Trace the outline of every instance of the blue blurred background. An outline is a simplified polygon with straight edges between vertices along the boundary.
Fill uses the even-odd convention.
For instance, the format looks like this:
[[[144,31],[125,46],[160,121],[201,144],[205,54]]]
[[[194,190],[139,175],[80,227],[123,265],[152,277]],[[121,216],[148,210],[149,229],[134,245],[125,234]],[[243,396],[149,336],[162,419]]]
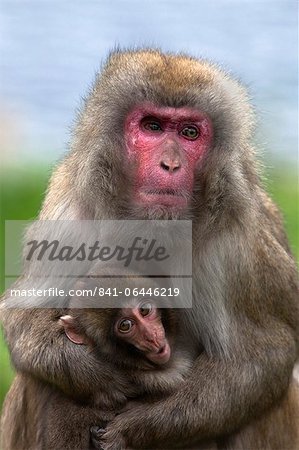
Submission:
[[[74,112],[101,62],[115,45],[128,46],[144,45],[160,47],[164,50],[184,51],[216,61],[240,78],[249,88],[258,112],[258,141],[264,154],[273,154],[280,159],[295,159],[297,151],[297,0],[258,1],[254,0],[143,0],[103,0],[93,1],[71,0],[1,0],[0,115],[4,133],[0,149],[7,159],[32,158],[36,161],[53,161],[65,151]]]
[[[297,0],[291,0],[111,0],[0,0],[0,145],[1,155],[0,178],[0,242],[3,250],[5,219],[29,219],[37,216],[53,165],[66,151],[74,113],[100,65],[110,50],[116,46],[157,46],[164,50],[183,51],[213,60],[242,80],[248,86],[258,117],[257,138],[259,154],[266,166],[264,184],[282,210],[294,254],[299,257],[298,227],[297,126],[297,59]],[[0,335],[0,407],[13,375],[4,341]],[[0,252],[1,281],[4,277],[4,251]]]

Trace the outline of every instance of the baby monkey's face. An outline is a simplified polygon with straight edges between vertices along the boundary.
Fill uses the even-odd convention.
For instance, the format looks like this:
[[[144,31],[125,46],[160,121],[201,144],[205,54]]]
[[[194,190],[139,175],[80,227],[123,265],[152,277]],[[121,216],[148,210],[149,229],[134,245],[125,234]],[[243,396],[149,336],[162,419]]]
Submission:
[[[147,359],[152,362],[159,365],[167,363],[169,360],[171,355],[171,351],[169,343],[167,339],[161,317],[161,312],[151,300],[143,300],[132,307],[133,306],[124,307],[120,310],[114,328],[115,336],[132,345],[144,354]]]
[[[171,350],[162,319],[162,310],[158,308],[151,299],[134,299],[127,300],[121,308],[89,309],[80,309],[70,310],[70,314],[61,317],[60,322],[68,339],[75,344],[80,345],[93,345],[98,346],[102,350],[110,348],[109,342],[113,346],[119,342],[132,346],[148,361],[156,365],[162,365],[167,363],[171,356]]]

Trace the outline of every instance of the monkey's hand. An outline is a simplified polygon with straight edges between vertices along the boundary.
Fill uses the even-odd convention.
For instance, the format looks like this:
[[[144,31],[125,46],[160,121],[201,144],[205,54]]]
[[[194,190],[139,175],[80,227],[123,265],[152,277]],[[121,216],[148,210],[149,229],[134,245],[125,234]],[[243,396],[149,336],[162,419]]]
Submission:
[[[295,354],[294,348],[290,349],[288,331],[277,327],[271,327],[270,334],[271,338],[276,337],[275,331],[280,337],[280,349],[277,343],[274,351],[270,351],[277,339],[270,340],[264,337],[264,341],[259,340],[259,350],[257,354],[249,348],[246,358],[239,356],[228,361],[202,354],[197,358],[189,377],[179,389],[166,398],[122,412],[109,422],[103,436],[104,450],[129,447],[134,449],[147,448],[179,448],[184,449],[203,441],[217,438],[233,431],[244,424],[249,423],[251,409],[261,414],[275,404],[277,393],[277,377],[281,377],[281,391],[284,395],[283,389],[287,390],[289,382],[289,374],[292,368],[288,366],[286,348],[291,351],[291,355]],[[273,368],[277,376],[271,384],[269,376],[269,367]],[[123,445],[123,447],[113,447],[113,442],[118,445]],[[253,335],[250,342],[254,342]]]
[[[108,424],[105,429],[98,427],[90,427],[91,435],[93,444],[97,450],[124,450],[139,449],[140,445],[137,443],[146,444],[151,440],[144,436],[144,432],[147,436],[147,420],[148,420],[146,412],[148,405],[140,404],[140,406],[135,405],[135,408],[131,407],[127,410],[125,409],[110,422]],[[136,439],[132,439],[131,432],[132,428],[136,434]],[[136,422],[138,422],[138,431],[136,428]],[[133,406],[134,402],[133,403],[129,406]]]
[[[91,436],[91,440],[93,447],[97,450],[125,450],[123,449],[129,450],[125,444],[125,440],[121,434],[118,431],[105,429],[97,426],[90,427]]]

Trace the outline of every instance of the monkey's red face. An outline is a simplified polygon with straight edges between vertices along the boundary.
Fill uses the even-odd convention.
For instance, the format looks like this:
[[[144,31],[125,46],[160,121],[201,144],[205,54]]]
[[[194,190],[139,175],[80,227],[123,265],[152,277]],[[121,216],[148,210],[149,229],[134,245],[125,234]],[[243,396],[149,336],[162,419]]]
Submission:
[[[167,363],[169,361],[171,354],[170,346],[166,337],[164,327],[162,323],[160,314],[157,308],[150,302],[144,302],[133,308],[122,308],[120,318],[116,321],[115,328],[115,333],[120,339],[133,345],[144,354],[147,359],[152,362],[159,365]]]
[[[134,203],[143,206],[155,206],[159,205],[177,209],[181,209],[188,206],[193,193],[196,167],[211,144],[212,136],[212,125],[208,117],[191,108],[184,107],[180,108],[164,107],[158,107],[152,104],[145,103],[132,110],[126,119],[125,126],[126,147],[129,160],[136,165],[134,184]]]

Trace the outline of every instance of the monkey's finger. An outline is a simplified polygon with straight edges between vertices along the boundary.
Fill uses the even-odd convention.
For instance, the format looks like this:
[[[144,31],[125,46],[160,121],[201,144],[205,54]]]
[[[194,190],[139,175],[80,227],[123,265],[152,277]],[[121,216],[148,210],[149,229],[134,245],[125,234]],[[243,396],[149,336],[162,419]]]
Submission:
[[[90,426],[91,440],[93,445],[96,450],[105,450],[103,449],[101,440],[106,431],[105,429],[98,426],[92,426],[91,428]]]
[[[91,428],[90,426],[90,431],[92,435],[92,436],[96,437],[100,438],[99,439],[103,437],[104,433],[106,433],[106,429],[98,426],[92,426]]]

